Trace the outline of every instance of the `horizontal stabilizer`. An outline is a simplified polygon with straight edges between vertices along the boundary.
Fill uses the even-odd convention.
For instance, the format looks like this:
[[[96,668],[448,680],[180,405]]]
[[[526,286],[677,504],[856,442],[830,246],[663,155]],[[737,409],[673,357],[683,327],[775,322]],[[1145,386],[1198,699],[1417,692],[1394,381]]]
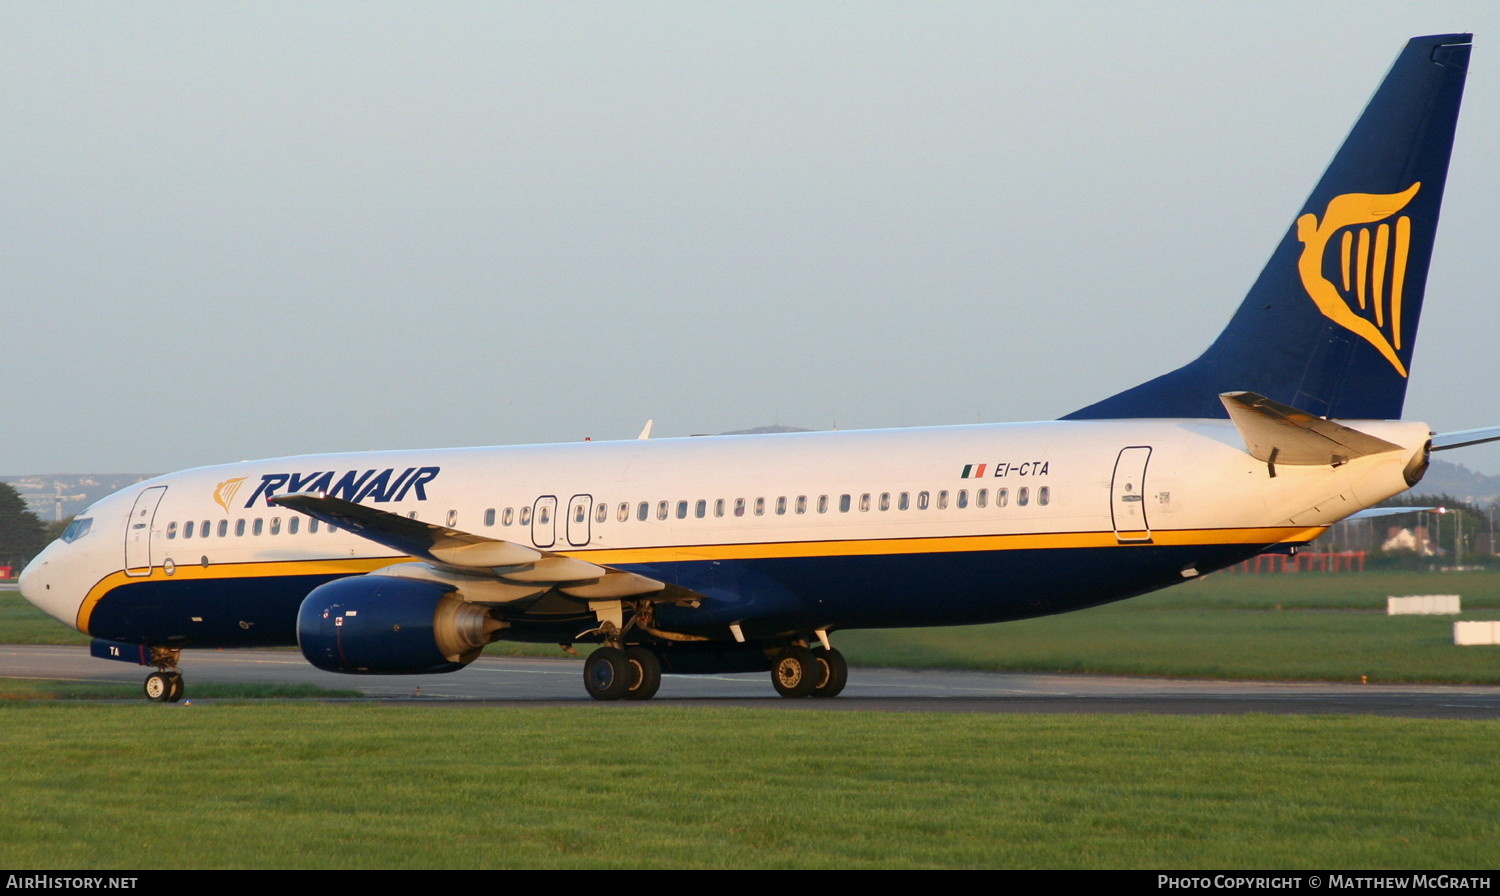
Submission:
[[[1431,441],[1431,450],[1435,451],[1466,447],[1492,441],[1500,440],[1500,427],[1490,427],[1484,428],[1438,434],[1434,435]]]
[[[1368,434],[1280,403],[1251,392],[1233,392],[1220,394],[1220,399],[1246,443],[1248,452],[1256,459],[1274,464],[1297,465],[1338,465],[1359,457],[1400,450],[1400,446]]]
[[[439,570],[474,576],[484,574],[505,583],[532,586],[517,591],[529,595],[554,586],[580,600],[608,600],[661,592],[666,586],[660,581],[572,557],[431,524],[322,494],[294,494],[273,496],[270,502],[349,530],[376,543],[424,561]]]
[[[1444,511],[1443,508],[1432,506],[1408,506],[1404,507],[1380,507],[1368,508],[1346,517],[1344,521],[1378,518],[1418,512]]]

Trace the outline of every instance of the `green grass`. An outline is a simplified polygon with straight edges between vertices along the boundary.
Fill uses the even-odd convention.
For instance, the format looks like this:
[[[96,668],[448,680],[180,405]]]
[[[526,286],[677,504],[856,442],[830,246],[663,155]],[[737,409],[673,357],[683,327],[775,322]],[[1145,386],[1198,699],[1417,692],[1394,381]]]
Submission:
[[[797,710],[688,710],[648,705],[590,704],[585,708],[395,707],[364,704],[201,703],[190,706],[14,703],[0,707],[0,747],[8,766],[0,865],[15,868],[960,868],[1492,868],[1500,832],[1500,785],[1489,760],[1500,723],[1315,717],[1113,717],[922,714],[825,713]]]

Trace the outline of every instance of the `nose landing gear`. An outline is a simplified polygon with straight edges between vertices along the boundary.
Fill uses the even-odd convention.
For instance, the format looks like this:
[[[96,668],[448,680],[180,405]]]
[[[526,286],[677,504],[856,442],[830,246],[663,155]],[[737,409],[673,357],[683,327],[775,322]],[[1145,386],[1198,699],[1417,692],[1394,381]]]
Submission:
[[[183,698],[185,688],[182,674],[176,667],[180,658],[180,650],[167,648],[151,647],[151,663],[157,666],[158,670],[147,677],[143,686],[144,697],[153,702],[162,702],[177,703]]]

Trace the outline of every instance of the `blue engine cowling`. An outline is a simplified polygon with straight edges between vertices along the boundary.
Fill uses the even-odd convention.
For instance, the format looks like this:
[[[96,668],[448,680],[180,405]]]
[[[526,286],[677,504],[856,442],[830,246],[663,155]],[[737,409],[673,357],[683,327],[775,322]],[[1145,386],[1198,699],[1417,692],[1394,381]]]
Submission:
[[[426,674],[456,671],[471,662],[490,639],[486,633],[496,627],[484,609],[454,596],[451,584],[381,575],[364,575],[334,580],[312,590],[300,606],[297,627],[298,643],[305,658],[315,667],[328,671],[359,674]]]

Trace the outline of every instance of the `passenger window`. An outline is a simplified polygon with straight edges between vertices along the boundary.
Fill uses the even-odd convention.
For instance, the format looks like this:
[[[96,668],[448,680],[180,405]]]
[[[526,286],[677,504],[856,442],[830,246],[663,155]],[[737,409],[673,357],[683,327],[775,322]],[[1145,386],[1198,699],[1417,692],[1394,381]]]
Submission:
[[[959,509],[967,508],[969,501],[968,490],[958,490],[956,497],[956,507]]]
[[[193,538],[194,526],[194,521],[188,520],[183,527],[183,538]]]
[[[910,496],[908,492],[900,492],[898,499],[898,509],[902,511],[908,510],[910,507]]]
[[[601,503],[597,507],[595,515],[595,523],[601,523],[606,522],[608,518],[608,504]]]
[[[574,513],[574,522],[580,524],[586,521],[587,509],[583,503],[579,503],[576,507]]]
[[[926,510],[929,505],[929,492],[923,491],[918,493],[917,500],[917,510]]]
[[[707,502],[703,498],[696,501],[694,512],[695,518],[701,519],[706,517],[707,513]]]
[[[535,510],[538,525],[545,526],[551,522],[550,516],[551,506],[544,504]]]
[[[173,521],[167,524],[166,536],[169,540],[176,538],[177,534],[178,525],[176,521]]]
[[[1009,496],[1008,488],[1000,488],[996,490],[995,499],[995,505],[998,507],[1003,507],[1007,505]]]
[[[679,519],[684,519],[687,517],[688,509],[688,502],[685,500],[681,500],[677,501],[676,516]]]
[[[218,525],[217,535],[220,537],[227,537],[229,528],[229,524],[228,520],[221,520]]]
[[[1037,504],[1044,506],[1049,504],[1050,500],[1050,487],[1044,486],[1038,488],[1037,499]]]
[[[820,495],[818,499],[817,508],[817,512],[820,514],[827,513],[829,508],[829,495]]]
[[[281,517],[273,517],[270,521],[270,535],[279,535],[281,530]]]
[[[735,500],[734,509],[734,515],[737,517],[743,517],[746,509],[746,499],[742,497]]]
[[[292,517],[288,519],[287,531],[289,535],[294,535],[298,534],[301,517]]]
[[[980,489],[976,491],[975,502],[977,508],[985,508],[988,503],[988,489]]]
[[[320,521],[315,518],[310,520],[308,530],[310,535],[318,532],[320,523]]]
[[[241,537],[245,534],[246,526],[246,520],[242,518],[235,521],[235,537]]]
[[[776,502],[776,515],[784,515],[787,511],[787,498],[784,496],[780,496]]]
[[[889,510],[891,505],[891,497],[890,493],[881,493],[879,503],[879,510],[883,512]]]
[[[511,507],[506,507],[503,511],[501,519],[502,526],[508,527],[512,525],[514,520],[514,509]]]
[[[201,522],[199,529],[200,537],[208,538],[212,534],[211,523],[207,519]]]
[[[528,506],[524,506],[519,509],[517,517],[518,526],[526,526],[530,525],[531,521],[532,508]]]
[[[657,520],[666,520],[668,516],[669,505],[668,501],[663,500],[658,502],[657,509]]]
[[[839,502],[839,510],[841,513],[845,513],[849,512],[851,508],[852,498],[851,494],[841,494]]]
[[[942,510],[947,509],[949,500],[949,493],[945,490],[940,490],[937,499],[937,509]]]
[[[1029,502],[1029,487],[1019,487],[1017,493],[1017,502],[1018,506],[1027,506]]]
[[[483,516],[483,526],[490,527],[494,526],[496,519],[496,510],[493,508],[487,508]]]
[[[766,502],[764,497],[757,497],[755,501],[754,510],[754,516],[763,516],[765,511],[765,506]]]
[[[646,521],[649,516],[649,502],[643,502],[645,501],[639,503],[637,510],[637,519],[640,521]]]
[[[862,493],[860,497],[859,506],[860,512],[869,512],[871,505],[871,493]]]
[[[623,502],[619,504],[617,512],[617,521],[622,523],[628,521],[629,517],[629,507],[628,503]]]
[[[253,536],[261,536],[263,529],[263,520],[260,518],[255,518],[253,522],[252,533]]]
[[[716,500],[714,506],[714,517],[722,517],[725,515],[726,507],[726,500],[721,498]]]

